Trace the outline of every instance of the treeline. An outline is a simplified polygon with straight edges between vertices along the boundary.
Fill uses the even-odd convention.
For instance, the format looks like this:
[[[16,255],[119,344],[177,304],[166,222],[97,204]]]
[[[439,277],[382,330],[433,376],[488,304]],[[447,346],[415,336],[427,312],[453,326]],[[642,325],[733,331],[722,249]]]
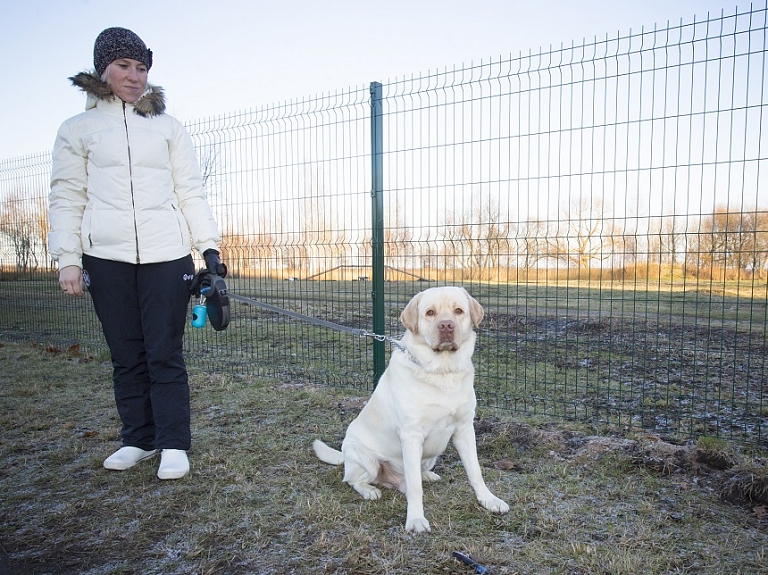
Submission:
[[[448,216],[439,229],[411,229],[395,214],[384,233],[385,264],[392,279],[404,275],[435,278],[511,281],[553,279],[566,277],[624,279],[641,276],[676,275],[713,279],[766,278],[768,274],[768,211],[755,210],[734,212],[722,207],[705,216],[666,216],[616,219],[603,212],[600,207],[579,205],[556,220],[506,221],[488,206],[465,214]],[[225,234],[223,249],[226,260],[238,273],[292,277],[356,278],[370,265],[371,236],[358,240],[331,230],[280,234]]]
[[[566,277],[624,279],[633,277],[682,274],[700,278],[725,279],[764,278],[768,277],[768,210],[754,209],[734,211],[722,206],[705,215],[665,215],[654,217],[615,217],[599,203],[575,202],[556,219],[512,221],[489,202],[473,206],[468,212],[449,214],[439,226],[412,228],[406,225],[398,205],[385,221],[384,243],[385,263],[391,278],[412,277],[511,281],[553,279]],[[260,221],[259,233],[224,232],[221,253],[233,274],[286,278],[358,279],[370,276],[371,246],[370,231],[359,237],[322,214],[303,218],[303,228],[289,232],[283,222]],[[51,270],[55,267],[48,254],[46,241],[48,226],[47,203],[18,193],[0,201],[0,263],[4,274]]]

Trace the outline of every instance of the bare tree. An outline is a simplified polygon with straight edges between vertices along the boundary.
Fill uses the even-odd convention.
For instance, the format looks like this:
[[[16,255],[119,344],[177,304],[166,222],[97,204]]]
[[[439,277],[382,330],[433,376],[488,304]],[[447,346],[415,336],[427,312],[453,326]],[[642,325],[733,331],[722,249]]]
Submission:
[[[746,270],[748,265],[753,261],[755,225],[755,220],[745,216],[743,212],[733,212],[722,206],[716,208],[714,213],[702,218],[699,230],[696,235],[700,266],[737,270]]]
[[[699,270],[709,268],[713,271],[717,268],[735,271],[739,274],[750,272],[764,273],[768,252],[768,214],[757,210],[731,211],[721,206],[716,208],[714,213],[702,218],[698,231],[693,234],[693,244],[696,256],[696,263]]]
[[[410,249],[412,238],[412,232],[405,222],[403,208],[398,197],[393,204],[389,209],[384,231],[385,257],[387,264],[393,267],[398,268],[408,267],[406,261],[410,255]]]
[[[572,203],[562,217],[562,227],[558,221],[554,235],[547,240],[549,256],[570,266],[574,266],[582,270],[588,270],[594,260],[604,261],[611,257],[610,240],[606,243],[605,238],[612,238],[614,232],[605,228],[607,211],[602,201],[598,200],[591,202],[585,199],[581,199]]]
[[[630,268],[636,265],[639,253],[638,238],[637,233],[630,230],[616,230],[611,235],[609,240],[610,250],[614,258],[614,265],[620,268]]]
[[[339,224],[339,215],[333,208],[333,203],[328,201],[327,197],[321,194],[308,195],[304,202],[299,229],[299,236],[297,244],[298,269],[307,274],[312,274],[335,268],[344,264],[347,251],[344,232]]]
[[[649,262],[675,266],[679,264],[684,254],[686,244],[684,227],[686,223],[686,218],[676,215],[658,217],[651,224],[649,231]]]
[[[746,260],[748,265],[752,272],[762,278],[765,276],[768,264],[768,212],[755,210],[744,213],[745,219],[747,223],[749,240],[748,246],[748,252]]]
[[[48,208],[47,197],[41,196],[38,200],[36,211],[37,217],[36,229],[39,235],[38,238],[39,245],[42,246],[42,250],[45,255],[45,260],[49,268],[53,268],[55,265],[50,257],[48,247],[47,237],[50,227],[49,212]]]
[[[198,148],[198,158],[201,171],[203,187],[206,191],[209,200],[215,199],[215,192],[214,192],[216,177],[218,173],[220,166],[221,148],[219,143],[213,142],[202,146]]]
[[[239,275],[249,268],[251,257],[251,241],[248,236],[235,232],[227,231],[222,234],[222,241],[220,247],[222,261],[225,262],[231,275]]]
[[[454,258],[462,272],[463,277],[474,279],[488,278],[493,270],[498,270],[502,257],[506,258],[509,253],[511,224],[501,220],[499,208],[490,197],[484,202],[480,199],[476,201],[471,211],[458,214],[450,214],[446,217],[443,238],[445,242],[443,252],[446,257]]]
[[[278,219],[270,225],[268,214],[263,212],[259,216],[258,231],[250,237],[250,248],[248,266],[248,270],[257,270],[265,276],[269,276],[273,269],[281,269],[281,265],[279,261],[278,238],[283,226],[281,216],[278,212]]]
[[[547,226],[546,222],[536,219],[532,219],[524,222],[517,227],[517,232],[515,238],[518,265],[525,270],[529,270],[535,267],[539,261],[547,257]]]
[[[43,204],[42,200],[28,199],[30,195],[17,192],[4,198],[0,212],[0,233],[8,238],[16,259],[15,263],[17,271],[24,272],[30,269],[38,269],[40,258],[44,257],[47,261],[47,249],[46,238],[48,227],[47,213]]]

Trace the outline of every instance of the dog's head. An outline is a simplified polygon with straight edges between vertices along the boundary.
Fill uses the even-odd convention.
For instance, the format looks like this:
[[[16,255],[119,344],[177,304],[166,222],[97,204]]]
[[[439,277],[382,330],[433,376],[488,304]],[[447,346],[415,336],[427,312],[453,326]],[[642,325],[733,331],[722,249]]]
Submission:
[[[434,352],[457,351],[468,338],[475,327],[479,325],[484,315],[483,307],[463,288],[447,286],[427,289],[415,295],[403,311],[400,317],[402,324],[415,335],[420,335]]]

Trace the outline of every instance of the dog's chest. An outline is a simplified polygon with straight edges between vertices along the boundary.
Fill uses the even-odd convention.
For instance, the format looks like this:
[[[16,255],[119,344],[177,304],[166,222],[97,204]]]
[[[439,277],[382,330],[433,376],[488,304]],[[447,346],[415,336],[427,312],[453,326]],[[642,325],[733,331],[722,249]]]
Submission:
[[[426,435],[422,448],[422,458],[427,459],[439,456],[444,452],[455,430],[455,425],[443,428],[434,430]]]
[[[423,457],[428,458],[438,456],[444,451],[449,441],[457,430],[467,425],[472,425],[472,410],[462,405],[448,410],[445,406],[435,406],[431,409],[426,407],[421,423],[424,435],[423,446]]]

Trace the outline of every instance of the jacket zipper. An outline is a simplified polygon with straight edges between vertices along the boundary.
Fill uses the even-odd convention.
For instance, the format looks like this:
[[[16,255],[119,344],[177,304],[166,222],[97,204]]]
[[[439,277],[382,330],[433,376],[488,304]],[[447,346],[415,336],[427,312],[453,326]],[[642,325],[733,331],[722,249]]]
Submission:
[[[122,102],[123,113],[128,157],[129,181],[130,187],[134,226],[136,254],[136,263],[140,264],[138,228],[137,221],[136,212],[135,197],[133,183],[132,158],[130,141],[128,127],[125,102]]]

